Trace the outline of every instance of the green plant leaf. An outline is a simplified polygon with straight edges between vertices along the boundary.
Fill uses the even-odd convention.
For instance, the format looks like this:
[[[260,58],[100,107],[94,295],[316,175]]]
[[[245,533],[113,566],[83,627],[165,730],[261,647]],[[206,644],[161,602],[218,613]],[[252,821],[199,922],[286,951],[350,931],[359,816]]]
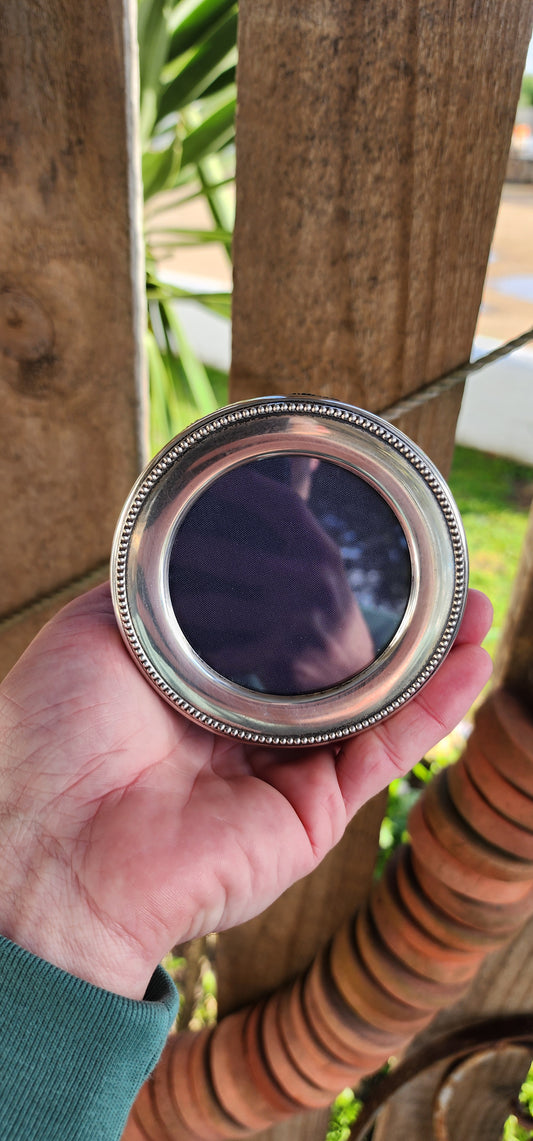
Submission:
[[[156,449],[202,414],[212,411],[227,398],[227,374],[204,365],[196,356],[185,334],[174,305],[177,298],[189,299],[228,319],[231,314],[231,294],[224,290],[207,292],[173,285],[159,279],[154,251],[159,255],[162,247],[218,243],[230,255],[235,200],[229,188],[233,180],[234,157],[228,145],[234,139],[237,8],[236,0],[139,0],[138,21],[141,85],[141,129],[145,199],[149,204],[146,216],[146,289],[148,313],[147,353],[151,392],[150,413],[152,442]],[[197,198],[204,198],[214,224],[211,228],[196,225],[190,229],[173,224],[181,219],[171,216],[167,227],[161,215]],[[164,191],[161,202],[155,197]]]
[[[155,218],[162,214],[168,213],[170,209],[174,209],[206,196],[206,189],[203,184],[200,187],[188,193],[183,194],[181,186],[174,191],[169,190],[160,204],[150,204],[149,212],[147,216],[148,225]],[[217,182],[208,184],[208,188],[210,192],[217,192],[234,185],[234,176],[219,179]]]
[[[230,235],[223,243],[230,261],[231,257],[232,236],[234,227],[235,215],[235,196],[219,183],[223,167],[221,155],[209,155],[197,164],[197,174],[203,190],[205,201],[209,208],[213,221],[215,229],[224,230]]]
[[[219,76],[228,70],[228,65],[234,65],[236,56],[237,26],[237,12],[230,12],[208,37],[205,41],[197,46],[194,52],[183,64],[173,80],[169,84],[160,99],[158,115],[162,119],[203,95]]]
[[[171,434],[169,423],[169,379],[162,354],[152,330],[148,330],[145,341],[150,381],[150,435],[152,446],[156,452],[161,449]]]
[[[171,38],[165,17],[166,0],[139,0],[137,26],[139,45],[139,73],[141,90],[146,86],[153,87],[159,82],[161,70],[167,59]]]
[[[231,97],[227,100],[185,137],[182,148],[182,169],[192,163],[197,164],[207,155],[219,150],[234,139],[235,131],[236,93],[232,93]]]
[[[161,304],[163,318],[175,341],[175,345],[169,344],[175,354],[179,354],[184,372],[199,415],[204,415],[217,409],[217,401],[206,370],[204,366],[193,351],[187,339],[182,325],[177,315],[175,307],[171,303]]]
[[[148,142],[158,119],[158,99],[161,86],[161,71],[167,59],[170,45],[170,36],[165,16],[166,5],[164,0],[140,0],[138,11],[139,72],[140,86],[140,119],[141,139]]]
[[[166,185],[172,181],[180,166],[181,151],[178,143],[174,140],[171,145],[162,151],[145,150],[142,156],[142,173],[143,187],[145,200],[165,189]]]
[[[533,75],[527,74],[523,76],[519,106],[524,107],[533,106]]]
[[[193,300],[199,302],[207,308],[225,317],[231,317],[231,294],[227,292],[207,291],[181,287],[169,282],[160,280],[155,273],[149,273],[147,280],[147,291],[148,301],[168,301],[174,298],[179,299]]]
[[[235,7],[235,0],[187,0],[177,4],[169,20],[171,35],[169,60],[189,50],[228,10]]]
[[[224,243],[231,241],[232,233],[226,230],[210,229],[196,229],[185,227],[162,227],[150,229],[149,234],[150,238],[156,246],[167,245],[186,247],[212,243]],[[168,235],[169,241],[164,241]]]
[[[235,84],[236,80],[236,63],[220,73],[203,93],[205,98],[218,93],[225,88]]]

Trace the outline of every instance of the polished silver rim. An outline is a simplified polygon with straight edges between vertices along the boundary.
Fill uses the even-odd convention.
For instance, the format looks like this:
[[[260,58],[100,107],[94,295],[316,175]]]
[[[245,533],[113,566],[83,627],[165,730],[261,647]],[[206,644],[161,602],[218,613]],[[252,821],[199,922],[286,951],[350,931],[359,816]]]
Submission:
[[[468,569],[466,544],[460,518],[448,487],[431,462],[407,437],[377,416],[332,400],[270,398],[236,404],[200,421],[170,443],[156,456],[134,486],[117,526],[112,554],[111,575],[115,611],[126,645],[151,684],[167,700],[187,716],[220,733],[257,743],[293,746],[317,744],[350,736],[380,722],[413,698],[441,664],[455,637],[466,600]],[[329,690],[288,698],[253,692],[215,673],[191,648],[180,629],[169,598],[168,565],[172,539],[189,507],[211,482],[232,468],[261,456],[284,453],[313,455],[343,466],[370,483],[391,507],[404,529],[412,568],[411,594],[401,624],[385,651],[361,673]]]

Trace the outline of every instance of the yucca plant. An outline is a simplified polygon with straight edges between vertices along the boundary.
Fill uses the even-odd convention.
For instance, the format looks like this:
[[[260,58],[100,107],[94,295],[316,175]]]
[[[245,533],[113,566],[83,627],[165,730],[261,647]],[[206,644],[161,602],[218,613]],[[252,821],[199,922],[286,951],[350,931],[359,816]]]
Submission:
[[[175,286],[158,273],[157,260],[172,249],[218,242],[230,259],[233,222],[234,145],[236,96],[235,77],[237,47],[237,4],[232,0],[139,0],[138,16],[141,104],[140,110],[145,218],[147,281],[147,352],[150,376],[151,437],[154,450],[198,416],[214,410],[225,398],[225,378],[220,374],[214,377],[189,346],[174,303],[180,298],[191,298],[223,316],[230,316],[230,295],[226,292],[204,292]],[[169,225],[168,213],[200,197],[208,208],[209,224],[202,230]]]

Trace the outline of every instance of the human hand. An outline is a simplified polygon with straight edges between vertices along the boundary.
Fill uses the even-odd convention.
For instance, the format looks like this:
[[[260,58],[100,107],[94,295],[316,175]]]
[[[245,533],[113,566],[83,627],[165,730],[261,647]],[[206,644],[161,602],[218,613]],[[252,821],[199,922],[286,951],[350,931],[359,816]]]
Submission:
[[[9,938],[67,971],[128,997],[141,998],[155,966],[174,943],[240,923],[263,910],[295,880],[311,871],[340,837],[357,809],[392,779],[408,769],[461,719],[489,677],[490,661],[479,645],[490,624],[490,605],[484,596],[472,591],[459,636],[442,667],[413,701],[373,730],[338,744],[299,750],[267,748],[216,735],[176,712],[150,687],[127,652],[116,625],[108,586],[101,587],[71,603],[39,634],[0,689],[0,815],[2,822],[0,861],[0,931]]]

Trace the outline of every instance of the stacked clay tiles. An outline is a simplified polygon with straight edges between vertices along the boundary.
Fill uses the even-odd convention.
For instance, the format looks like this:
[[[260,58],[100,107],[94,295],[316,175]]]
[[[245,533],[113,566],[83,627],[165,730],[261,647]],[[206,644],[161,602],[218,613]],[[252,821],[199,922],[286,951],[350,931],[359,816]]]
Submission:
[[[427,1024],[438,1009],[455,1001],[466,989],[485,954],[508,940],[533,912],[533,724],[516,700],[500,689],[481,708],[463,758],[431,781],[408,818],[411,843],[401,846],[389,863],[383,879],[375,884],[366,903],[316,958],[307,973],[262,1001],[223,1018],[215,1028],[171,1037],[155,1074],[139,1095],[125,1134],[126,1141],[214,1141],[253,1133],[301,1111],[329,1104],[339,1090],[378,1068]]]

